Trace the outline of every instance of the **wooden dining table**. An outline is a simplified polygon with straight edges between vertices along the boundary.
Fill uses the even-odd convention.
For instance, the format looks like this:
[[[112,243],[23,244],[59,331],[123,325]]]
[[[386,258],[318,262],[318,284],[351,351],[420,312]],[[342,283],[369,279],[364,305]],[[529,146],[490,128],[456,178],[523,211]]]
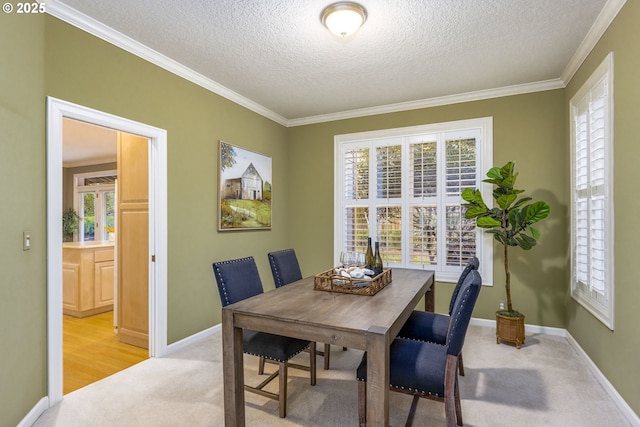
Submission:
[[[242,327],[275,334],[367,351],[367,415],[368,425],[389,426],[389,346],[421,298],[425,296],[425,310],[434,311],[434,271],[392,268],[392,282],[372,296],[314,290],[314,277],[308,277],[276,289],[222,308],[223,373],[225,426],[245,426],[244,377]]]

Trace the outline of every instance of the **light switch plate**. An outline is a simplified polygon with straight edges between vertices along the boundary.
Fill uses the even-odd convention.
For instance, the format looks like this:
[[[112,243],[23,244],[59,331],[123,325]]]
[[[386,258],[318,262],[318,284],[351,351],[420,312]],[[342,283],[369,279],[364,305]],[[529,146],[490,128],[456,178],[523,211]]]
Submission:
[[[26,251],[31,249],[31,232],[29,231],[23,231],[23,250]]]

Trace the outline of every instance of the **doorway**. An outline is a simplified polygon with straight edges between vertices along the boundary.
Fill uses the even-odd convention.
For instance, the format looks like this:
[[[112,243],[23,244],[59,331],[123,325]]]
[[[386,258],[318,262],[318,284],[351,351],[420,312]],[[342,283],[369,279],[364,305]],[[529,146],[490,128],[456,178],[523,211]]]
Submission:
[[[63,117],[63,211],[68,219],[63,244],[63,395],[67,394],[136,364],[148,358],[148,276],[147,269],[148,239],[120,232],[131,227],[120,216],[127,204],[122,195],[131,193],[132,179],[137,183],[137,201],[148,201],[148,139],[98,125]],[[129,323],[120,328],[118,314],[124,315],[126,311],[134,312],[137,324]],[[136,224],[137,228],[147,230],[148,202],[142,224]],[[131,247],[139,257],[120,249],[124,247]],[[127,143],[139,147],[132,155]],[[121,281],[122,269],[128,274]],[[132,343],[132,331],[136,341]],[[140,210],[140,202],[135,206]],[[136,273],[132,280],[131,272]],[[130,292],[137,297],[132,299]]]
[[[148,242],[148,305],[149,357],[160,357],[166,352],[167,346],[166,338],[167,324],[166,302],[167,296],[167,266],[166,262],[167,216],[166,145],[167,139],[165,130],[57,99],[49,97],[47,101],[47,290],[48,382],[49,407],[62,400],[63,390],[62,308],[63,304],[62,267],[62,189],[63,119],[68,118],[140,136],[148,139],[148,175],[149,189]]]

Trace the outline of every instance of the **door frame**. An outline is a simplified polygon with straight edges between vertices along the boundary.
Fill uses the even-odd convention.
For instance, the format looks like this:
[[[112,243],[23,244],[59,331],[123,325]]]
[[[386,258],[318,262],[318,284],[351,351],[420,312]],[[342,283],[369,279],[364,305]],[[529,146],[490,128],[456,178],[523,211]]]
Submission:
[[[149,138],[149,332],[149,357],[160,357],[167,353],[167,131],[159,128],[51,97],[47,97],[47,119],[46,132],[47,150],[47,210],[47,337],[48,393],[49,407],[53,406],[63,399],[63,344],[62,321],[63,317],[62,266],[62,206],[63,137],[62,128],[63,118],[70,118]]]

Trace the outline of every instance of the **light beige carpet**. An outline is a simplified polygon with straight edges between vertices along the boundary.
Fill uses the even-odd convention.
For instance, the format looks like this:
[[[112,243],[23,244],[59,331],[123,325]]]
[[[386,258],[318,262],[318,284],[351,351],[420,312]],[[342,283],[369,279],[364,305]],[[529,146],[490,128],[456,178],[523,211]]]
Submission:
[[[529,426],[585,427],[622,426],[630,425],[564,338],[530,334],[520,351],[510,344],[495,344],[494,328],[470,326],[463,352],[466,372],[460,381],[464,425],[470,427]],[[221,336],[218,331],[213,336],[163,358],[154,358],[65,396],[60,404],[46,411],[34,425],[39,427],[52,426],[66,427],[135,426],[223,426],[223,402],[221,348]],[[317,386],[310,386],[307,373],[290,369],[288,411],[286,419],[279,419],[277,402],[246,392],[246,418],[248,426],[357,426],[357,388],[354,374],[362,353],[352,349],[345,351],[332,345],[331,371],[318,370]],[[445,426],[443,404],[421,398],[414,426]],[[390,425],[403,427],[412,397],[397,393],[390,393]],[[245,356],[246,381],[257,384],[257,358]],[[304,363],[309,360],[306,353],[297,357]],[[277,387],[277,380],[269,386]]]

